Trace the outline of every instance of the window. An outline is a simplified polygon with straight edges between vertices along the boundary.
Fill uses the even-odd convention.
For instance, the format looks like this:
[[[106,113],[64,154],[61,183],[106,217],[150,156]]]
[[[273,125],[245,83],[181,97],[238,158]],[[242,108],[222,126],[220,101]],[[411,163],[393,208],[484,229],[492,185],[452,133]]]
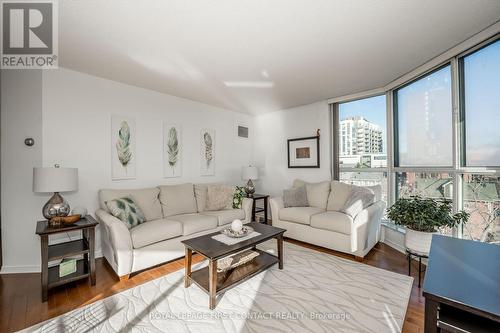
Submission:
[[[451,199],[453,192],[453,182],[452,175],[448,173],[437,173],[427,172],[423,173],[409,172],[397,173],[397,193],[398,197],[408,197],[414,195],[418,195],[424,197],[436,199],[443,199],[441,198]]]
[[[463,238],[486,242],[495,243],[500,244],[500,177],[494,176],[475,174],[465,174],[463,177],[463,209],[471,214],[467,223],[462,226]]]
[[[386,138],[386,95],[382,95],[339,104],[339,163],[341,168],[383,168],[387,167]]]
[[[452,166],[453,162],[452,127],[451,67],[448,65],[421,78],[395,91],[394,112],[396,140],[395,145],[396,166]]]
[[[366,186],[381,185],[382,189],[382,200],[388,202],[388,193],[387,172],[340,172],[340,181],[346,183],[359,186]]]
[[[436,199],[452,199],[453,195],[453,177],[451,173],[441,172],[402,172],[396,174],[397,197],[408,197],[414,195],[418,195],[422,197]],[[453,229],[447,227],[444,227],[439,230],[439,234],[452,235],[453,233]]]
[[[464,138],[465,158],[461,162],[467,166],[475,167],[480,166],[500,166],[500,132],[497,127],[500,122],[500,40],[497,41],[475,52],[460,59],[461,79],[461,91],[462,119],[465,119]]]
[[[338,110],[339,122],[338,124],[339,180],[343,182],[359,186],[366,186],[381,185],[382,189],[382,200],[388,202],[387,150],[386,111],[386,95],[382,95],[339,104]]]
[[[337,119],[338,137],[337,147],[339,164],[337,170],[340,181],[361,186],[382,185],[383,198],[390,207],[397,198],[418,195],[428,198],[453,200],[453,212],[464,210],[471,214],[468,222],[454,229],[444,228],[438,232],[478,241],[487,242],[500,245],[500,129],[500,34],[479,46],[451,59],[437,69],[387,93],[394,101],[387,106],[384,96],[371,97],[351,102],[339,103],[333,110],[339,111],[332,119]],[[392,114],[392,128],[386,131],[386,115]],[[460,117],[453,117],[454,100],[460,109]],[[455,101],[452,96],[458,97]]]

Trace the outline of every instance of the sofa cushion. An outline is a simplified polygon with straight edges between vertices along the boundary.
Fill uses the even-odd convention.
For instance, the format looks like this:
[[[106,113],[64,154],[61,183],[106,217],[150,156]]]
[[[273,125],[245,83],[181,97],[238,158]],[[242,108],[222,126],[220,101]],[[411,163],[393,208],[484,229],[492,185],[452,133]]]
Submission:
[[[147,221],[154,220],[162,218],[162,210],[159,197],[160,190],[156,187],[151,188],[135,189],[101,189],[99,192],[99,198],[100,208],[109,213],[110,212],[105,202],[115,199],[130,196],[136,203],[144,214]]]
[[[202,213],[202,215],[206,215],[213,216],[217,217],[219,226],[225,225],[231,223],[236,219],[240,219],[241,220],[245,219],[245,211],[242,209],[228,209],[230,210],[212,211],[206,211]]]
[[[173,220],[178,221],[182,224],[183,231],[183,235],[188,235],[203,231],[204,231],[216,228],[218,225],[218,220],[216,216],[203,215],[201,214],[196,213],[192,214],[185,214],[168,217]]]
[[[309,206],[314,207],[325,209],[327,208],[327,203],[330,191],[330,182],[326,181],[317,183],[308,183],[298,179],[295,179],[292,187],[297,188],[304,185],[306,186],[307,195],[307,199]]]
[[[194,190],[197,207],[197,211],[200,212],[205,211],[206,204],[207,198],[208,185],[216,185],[219,183],[201,183],[197,184],[194,184]]]
[[[136,227],[131,229],[130,232],[132,243],[134,248],[138,248],[142,247],[158,242],[176,237],[182,236],[182,225],[180,222],[166,219],[159,219],[157,220],[149,221],[139,225]]]
[[[312,216],[310,225],[314,228],[327,230],[337,232],[348,235],[352,234],[351,233],[351,228],[353,221],[351,217],[343,213],[335,211],[328,211],[323,213],[317,214]]]
[[[169,185],[159,186],[160,192],[159,196],[163,212],[164,217],[182,214],[191,213],[197,213],[197,206],[194,193],[194,189],[193,184],[189,183],[185,184],[175,185]]]
[[[328,200],[327,211],[340,211],[344,206],[351,193],[352,185],[351,185],[337,181],[331,181],[331,191]]]
[[[319,208],[315,207],[290,207],[288,208],[283,208],[279,210],[279,219],[284,221],[288,221],[298,223],[309,225],[311,220],[312,215],[324,212],[324,209]]]

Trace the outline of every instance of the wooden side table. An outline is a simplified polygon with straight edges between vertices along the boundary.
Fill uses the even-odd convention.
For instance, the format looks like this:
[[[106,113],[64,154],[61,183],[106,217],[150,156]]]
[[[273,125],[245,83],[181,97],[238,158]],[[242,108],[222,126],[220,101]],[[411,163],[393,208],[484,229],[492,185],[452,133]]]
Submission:
[[[264,212],[264,218],[265,224],[268,224],[268,212],[267,207],[268,209],[268,203],[269,195],[265,194],[254,194],[251,198],[253,199],[252,214],[252,221],[256,221],[256,213],[263,212]],[[264,204],[262,208],[260,207],[256,207],[256,201],[259,200],[263,200]]]
[[[99,224],[92,216],[88,215],[71,225],[67,226],[60,225],[56,227],[50,226],[47,220],[37,222],[36,233],[41,237],[41,265],[42,301],[45,302],[48,298],[48,290],[61,285],[71,282],[90,277],[91,285],[95,285],[96,281],[95,266],[95,227]],[[59,265],[54,266],[49,268],[49,262],[77,255],[83,255],[83,259],[78,259],[76,265],[76,272],[62,277],[59,276]],[[49,245],[49,236],[60,233],[64,233],[77,230],[82,230],[82,239]]]

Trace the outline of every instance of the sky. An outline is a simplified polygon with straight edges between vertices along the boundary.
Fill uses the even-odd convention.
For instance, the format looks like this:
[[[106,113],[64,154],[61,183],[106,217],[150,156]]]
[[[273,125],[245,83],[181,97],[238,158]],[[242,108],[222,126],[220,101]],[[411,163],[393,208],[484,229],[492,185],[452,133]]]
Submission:
[[[500,131],[498,130],[500,122],[500,39],[496,42],[464,58],[464,66],[466,129],[466,154],[467,164],[473,166],[500,166]]]

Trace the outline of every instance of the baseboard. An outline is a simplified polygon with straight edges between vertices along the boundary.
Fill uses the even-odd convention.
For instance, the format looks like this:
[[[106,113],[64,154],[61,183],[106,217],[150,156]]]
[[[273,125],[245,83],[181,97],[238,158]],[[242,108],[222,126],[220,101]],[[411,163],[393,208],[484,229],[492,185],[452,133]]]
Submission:
[[[35,266],[30,265],[22,266],[10,266],[4,265],[0,271],[0,274],[6,274],[27,273],[40,273],[40,266],[38,265],[33,265]]]
[[[400,245],[393,242],[387,239],[385,239],[381,242],[389,246],[402,253],[406,254],[405,248]]]
[[[3,265],[0,271],[0,274],[10,274],[31,273],[40,273],[41,269],[39,265],[19,265],[11,266]],[[100,249],[95,252],[95,258],[99,258],[103,256],[102,253],[101,249]]]

